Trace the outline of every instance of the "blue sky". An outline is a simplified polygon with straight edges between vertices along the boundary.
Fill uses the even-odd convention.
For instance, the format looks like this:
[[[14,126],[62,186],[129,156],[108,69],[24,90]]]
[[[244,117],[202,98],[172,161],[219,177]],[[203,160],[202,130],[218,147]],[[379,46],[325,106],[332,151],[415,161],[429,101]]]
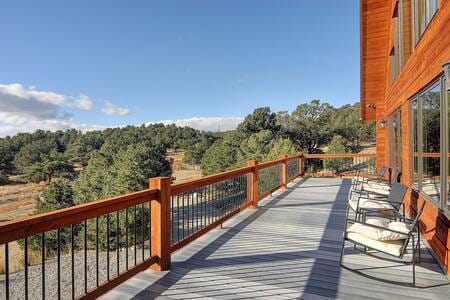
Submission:
[[[337,106],[359,100],[359,5],[357,0],[273,1],[254,0],[236,1],[198,1],[194,0],[164,1],[0,1],[0,29],[2,40],[0,51],[0,135],[34,129],[39,126],[50,129],[77,127],[87,129],[94,125],[98,127],[170,120],[216,117],[243,117],[258,106],[270,106],[274,111],[287,110],[292,111],[298,104],[317,98]]]

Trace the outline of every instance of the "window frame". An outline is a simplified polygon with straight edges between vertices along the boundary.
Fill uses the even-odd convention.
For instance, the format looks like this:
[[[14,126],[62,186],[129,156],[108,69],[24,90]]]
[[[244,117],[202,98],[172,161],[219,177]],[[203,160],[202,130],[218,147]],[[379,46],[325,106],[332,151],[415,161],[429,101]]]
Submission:
[[[423,0],[423,6],[424,12],[423,10],[424,18],[424,26],[423,31],[421,34],[419,28],[418,16],[419,0],[410,0],[413,1],[412,6],[412,18],[413,24],[412,28],[413,34],[413,39],[414,47],[416,47],[421,40],[426,31],[439,10],[440,8],[440,4],[438,0],[436,4],[436,9],[431,17],[429,16],[428,11],[428,2],[427,0]]]
[[[409,99],[409,114],[410,136],[410,182],[411,188],[418,192],[425,199],[434,206],[443,211],[446,216],[450,218],[450,206],[447,206],[448,192],[449,194],[448,181],[449,168],[448,161],[449,145],[450,141],[448,125],[450,121],[448,115],[449,104],[447,98],[447,87],[444,76],[442,74],[438,78],[427,85],[416,94]],[[423,191],[423,108],[422,101],[420,96],[425,92],[434,87],[436,84],[440,84],[440,90],[441,94],[440,103],[440,159],[440,196],[438,200],[433,199]],[[418,171],[417,185],[414,184],[414,133],[413,101],[417,101],[417,149],[418,160],[417,173]]]

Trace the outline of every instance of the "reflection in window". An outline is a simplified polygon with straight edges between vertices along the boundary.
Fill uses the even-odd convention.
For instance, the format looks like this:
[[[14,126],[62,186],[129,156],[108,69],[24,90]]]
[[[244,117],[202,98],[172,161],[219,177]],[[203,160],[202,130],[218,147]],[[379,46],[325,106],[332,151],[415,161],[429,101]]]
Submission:
[[[418,187],[419,170],[418,169],[419,165],[418,144],[418,101],[414,99],[411,104],[412,124],[411,129],[412,127],[412,139],[413,143],[412,145],[413,167],[413,186]]]
[[[412,30],[412,0],[401,0],[400,4],[401,6],[401,43],[402,51],[401,66],[403,67],[406,63],[412,52],[413,45],[412,41],[413,37]]]
[[[441,88],[440,84],[438,83],[425,91],[419,96],[422,108],[422,166],[423,170],[422,183],[422,191],[436,201],[439,202],[440,188],[440,110]]]
[[[418,41],[424,32],[427,26],[433,17],[436,12],[438,8],[438,0],[415,0],[415,30],[416,42]]]
[[[447,160],[448,164],[447,169],[448,187],[447,192],[448,190],[447,205],[447,209],[450,213],[450,129],[448,128],[447,128],[448,144],[448,156]],[[448,112],[447,127],[448,127],[450,127],[450,91],[447,91],[447,102]],[[448,85],[450,83],[447,83],[447,87]]]

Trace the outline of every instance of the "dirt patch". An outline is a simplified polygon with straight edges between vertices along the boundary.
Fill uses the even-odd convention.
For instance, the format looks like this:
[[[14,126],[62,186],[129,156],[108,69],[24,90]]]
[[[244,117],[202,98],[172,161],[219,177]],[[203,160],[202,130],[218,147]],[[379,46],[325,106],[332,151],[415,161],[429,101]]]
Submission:
[[[13,183],[13,184],[2,186],[0,186],[0,222],[11,220],[15,220],[32,214],[34,210],[35,206],[35,199],[42,190],[46,187],[45,183],[36,184],[32,183]]]

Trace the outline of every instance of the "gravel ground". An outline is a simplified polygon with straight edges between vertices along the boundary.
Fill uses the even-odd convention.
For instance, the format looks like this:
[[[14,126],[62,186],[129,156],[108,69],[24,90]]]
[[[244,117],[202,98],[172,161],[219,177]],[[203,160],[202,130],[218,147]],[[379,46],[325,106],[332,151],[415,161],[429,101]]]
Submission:
[[[45,295],[47,299],[57,299],[57,263],[56,259],[46,260],[45,269]],[[71,275],[71,255],[61,256],[61,299],[71,299],[72,294]],[[42,291],[41,287],[42,275],[42,265],[30,266],[28,271],[29,289],[29,299],[42,299]],[[85,283],[84,276],[84,252],[76,252],[74,256],[75,294],[77,296],[84,294],[84,287]],[[25,288],[24,271],[10,274],[10,299],[25,299]],[[95,251],[88,251],[87,262],[87,287],[90,289],[96,286],[96,264]],[[99,280],[100,284],[106,281],[107,273],[107,252],[99,252]],[[117,275],[117,259],[116,252],[111,251],[109,255],[110,257],[110,265],[109,270],[111,279]],[[124,248],[119,253],[119,272],[125,271],[126,265],[125,258],[127,254]],[[5,299],[5,275],[0,276],[0,299]],[[129,267],[134,266],[134,248],[129,248],[128,259]],[[142,262],[142,248],[136,247],[137,256],[136,254],[137,263]],[[150,250],[146,247],[144,250],[146,260],[150,254]]]

